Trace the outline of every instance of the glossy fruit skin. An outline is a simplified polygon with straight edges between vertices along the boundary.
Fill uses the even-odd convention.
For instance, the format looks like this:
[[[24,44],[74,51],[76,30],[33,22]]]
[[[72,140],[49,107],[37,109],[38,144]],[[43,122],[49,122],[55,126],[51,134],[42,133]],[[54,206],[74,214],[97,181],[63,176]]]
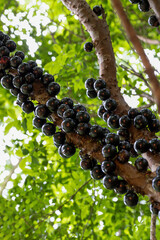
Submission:
[[[48,85],[50,82],[54,82],[54,76],[50,74],[45,74],[41,77],[41,81],[42,81],[44,85]]]
[[[155,176],[157,177],[153,178],[152,182],[152,186],[155,191],[160,192],[160,176]]]
[[[98,91],[102,89],[106,88],[106,83],[103,79],[99,79],[95,81],[94,84],[94,88],[97,92]]]
[[[1,79],[1,83],[2,87],[6,89],[10,89],[13,88],[13,84],[12,81],[13,79],[12,75],[6,74],[8,75],[3,76]]]
[[[94,90],[87,90],[86,93],[87,97],[93,99],[97,97],[97,92]]]
[[[53,136],[53,140],[55,144],[60,145],[64,144],[65,142],[65,138],[66,134],[63,132],[56,132]]]
[[[105,142],[107,144],[111,144],[115,146],[117,146],[119,143],[119,136],[117,134],[113,133],[109,133],[106,135]]]
[[[91,52],[93,48],[93,43],[89,42],[86,42],[84,46],[84,50],[87,52]]]
[[[75,146],[67,143],[65,144],[63,144],[61,150],[62,154],[66,157],[68,158],[74,155],[76,151],[76,148],[74,147]]]
[[[156,171],[156,175],[159,176],[160,176],[160,166],[158,167],[157,167]]]
[[[57,111],[57,110],[60,105],[60,100],[56,99],[58,98],[52,97],[46,102],[46,105],[50,111],[50,112],[54,112]]]
[[[134,158],[138,157],[138,153],[135,151],[133,144],[131,144],[131,146],[130,153],[132,158]]]
[[[20,89],[20,88],[22,85],[23,83],[24,85],[25,81],[23,77],[18,75],[14,77],[13,80],[13,86],[19,89]]]
[[[42,126],[46,123],[46,119],[41,119],[37,117],[34,117],[33,120],[33,126],[37,128],[42,128]]]
[[[24,94],[29,95],[33,90],[33,85],[31,84],[23,84],[20,88],[21,92]]]
[[[35,77],[33,73],[29,73],[25,75],[25,81],[29,84],[33,83],[35,81]]]
[[[17,97],[17,96],[20,92],[20,90],[16,88],[12,88],[11,90],[10,88],[10,92],[13,96]]]
[[[24,112],[28,114],[34,111],[34,104],[30,101],[25,101],[27,102],[23,102],[21,106],[21,107],[23,111]]]
[[[37,66],[33,68],[32,71],[35,77],[35,78],[39,79],[38,78],[42,77],[43,73],[43,72],[42,68],[41,68]]]
[[[97,162],[94,158],[89,158],[89,156],[87,157],[86,158],[81,160],[80,163],[81,168],[84,170],[91,170],[96,166]]]
[[[55,96],[59,94],[58,93],[60,92],[60,85],[59,84],[55,82],[52,82],[48,84],[47,89],[48,92],[51,96]]]
[[[18,72],[23,75],[27,74],[28,72],[29,74],[30,68],[30,67],[28,63],[25,62],[21,63],[18,67]]]
[[[110,98],[106,100],[103,102],[103,104],[104,108],[109,111],[114,111],[117,107],[117,103],[114,99]]]
[[[118,180],[117,187],[114,189],[117,194],[125,194],[127,191],[127,186],[126,188],[127,182],[124,180]]]
[[[37,64],[35,61],[31,60],[30,59],[27,63],[29,64],[31,70],[38,65]]]
[[[119,116],[117,115],[113,115],[109,116],[109,118],[107,119],[107,123],[109,127],[115,129],[119,128]]]
[[[100,16],[102,14],[102,10],[101,6],[96,5],[96,6],[93,7],[93,12],[98,16]]]
[[[85,88],[88,90],[94,90],[94,86],[93,86],[95,81],[97,80],[93,78],[88,78],[85,82]]]
[[[10,59],[10,63],[11,67],[17,68],[22,62],[22,59],[18,56],[14,56]]]
[[[88,124],[89,123],[79,123],[76,128],[76,133],[78,133],[80,135],[88,135],[90,130],[90,128]]]
[[[124,149],[123,149],[121,150],[120,150],[118,154],[118,158],[117,158],[119,162],[123,164],[129,161],[130,156],[130,152]]]
[[[149,141],[150,147],[150,151],[153,152],[160,152],[160,140],[156,138],[154,138]]]
[[[67,109],[63,114],[63,119],[70,118],[75,119],[76,115],[75,111],[72,109]]]
[[[28,95],[26,95],[20,92],[17,96],[17,100],[22,103],[28,101]]]
[[[100,90],[98,90],[97,95],[98,98],[103,101],[108,99],[109,97],[110,99],[110,95],[111,95],[109,90],[105,88],[104,88]]]
[[[140,113],[140,114],[144,116],[148,121],[152,119],[152,111],[146,108],[145,108],[141,110]]]
[[[123,149],[129,151],[130,151],[131,147],[131,144],[127,141],[120,141],[118,147],[119,151]]]
[[[103,186],[108,189],[112,189],[116,188],[118,184],[118,180],[117,176],[107,174],[103,179]]]
[[[139,116],[139,112],[138,109],[134,108],[130,108],[132,109],[129,109],[128,113],[128,117],[131,119],[134,119],[138,114]]]
[[[129,138],[129,133],[128,129],[124,128],[120,128],[117,132],[118,137],[119,135],[120,140],[124,141],[122,140],[128,140]]]
[[[84,123],[88,123],[90,120],[90,115],[85,111],[79,111],[76,115],[76,119],[79,123],[83,122]]]
[[[155,215],[158,215],[159,210],[155,207],[154,206],[153,204],[150,204],[150,212]]]
[[[64,97],[63,99],[62,97],[61,104],[65,104],[69,106],[71,108],[73,108],[73,104],[74,104],[72,99],[68,97]]]
[[[135,151],[139,154],[147,152],[149,150],[149,146],[150,146],[148,142],[144,139],[137,139],[139,140],[135,141],[134,146]]]
[[[66,158],[67,158],[62,152],[62,146],[64,145],[60,145],[59,147],[58,145],[58,152],[61,157],[65,159]]]
[[[103,134],[103,129],[98,125],[94,125],[90,127],[90,130],[89,135],[94,138],[98,138],[102,136]]]
[[[105,175],[101,169],[101,165],[96,165],[90,172],[92,178],[96,180],[98,180],[102,179]]]
[[[147,171],[148,166],[148,162],[145,158],[141,157],[139,158],[137,158],[135,162],[135,167],[136,167],[138,171],[143,172]]]
[[[136,206],[138,203],[138,198],[137,194],[132,191],[128,191],[124,197],[124,201],[125,205],[132,207]]]
[[[148,0],[142,0],[138,3],[138,7],[140,11],[144,12],[148,12],[150,10],[150,6]]]
[[[131,124],[131,119],[127,116],[129,115],[123,115],[119,120],[119,125],[124,128],[129,128]]]
[[[21,58],[23,60],[25,57],[24,53],[21,51],[17,51],[16,53],[15,51],[15,56],[17,56]]]
[[[98,110],[97,113],[98,117],[102,118],[104,113],[106,112],[106,111],[103,105],[101,105]]]
[[[0,48],[0,57],[5,56],[9,56],[10,54],[10,52],[8,48],[4,46],[3,46],[1,47]]]
[[[35,116],[39,117],[40,118],[45,119],[50,115],[50,111],[49,110],[46,106],[45,104],[41,104],[37,106],[35,110]]]
[[[8,51],[13,52],[16,48],[16,43],[14,41],[10,40],[6,41],[5,46],[10,50]]]
[[[65,133],[70,133],[74,131],[76,126],[76,124],[74,120],[70,118],[66,118],[66,119],[62,121],[61,125],[62,129]]]
[[[102,162],[101,167],[102,171],[106,174],[109,174],[114,172],[116,168],[116,164],[112,161],[108,161],[106,160]]]
[[[139,115],[135,117],[134,120],[134,126],[138,129],[144,129],[147,125],[148,123],[146,118],[142,115]]]
[[[129,0],[132,4],[136,4],[140,2],[140,0]]]
[[[69,106],[65,104],[61,104],[58,108],[57,111],[57,115],[62,118],[63,118],[63,113],[67,110],[71,108]]]
[[[51,135],[55,134],[56,128],[54,124],[50,123],[45,123],[42,127],[42,132],[47,136],[53,136]]]
[[[156,16],[155,15],[151,15],[148,20],[148,24],[153,27],[158,27],[160,24]]]
[[[4,70],[9,68],[10,66],[10,58],[8,56],[4,56],[0,58],[0,70]]]
[[[160,121],[157,119],[153,119],[149,122],[148,126],[150,131],[153,132],[159,132],[160,130]]]
[[[85,105],[84,107],[82,104],[75,104],[73,108],[73,109],[76,113],[80,111],[86,111]]]
[[[111,158],[115,157],[116,153],[117,155],[117,150],[115,146],[111,144],[106,144],[102,149],[102,153],[103,157],[106,157],[104,158],[109,157],[113,157]]]

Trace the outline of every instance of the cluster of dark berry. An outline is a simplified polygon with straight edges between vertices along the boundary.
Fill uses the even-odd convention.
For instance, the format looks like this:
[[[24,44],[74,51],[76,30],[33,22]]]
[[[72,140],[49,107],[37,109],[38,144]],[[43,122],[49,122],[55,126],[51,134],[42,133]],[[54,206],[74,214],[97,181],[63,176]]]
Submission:
[[[140,112],[136,109],[130,109],[127,115],[120,117],[113,114],[117,106],[116,101],[110,97],[110,92],[106,87],[106,82],[102,79],[96,80],[92,78],[86,80],[85,85],[87,89],[87,95],[92,98],[97,96],[103,102],[98,111],[98,116],[102,117],[108,124],[108,126],[114,129],[121,127],[117,133],[110,133],[109,129],[96,125],[89,124],[90,118],[85,107],[80,104],[74,104],[71,98],[66,97],[60,100],[56,98],[60,90],[60,85],[54,81],[54,77],[49,74],[43,74],[43,69],[37,66],[35,61],[22,62],[24,58],[24,53],[20,51],[15,52],[14,56],[10,56],[10,52],[16,51],[16,44],[4,33],[0,32],[0,39],[1,43],[0,52],[0,72],[1,84],[4,88],[9,89],[12,94],[17,97],[17,103],[25,113],[30,113],[34,111],[35,115],[33,121],[33,125],[37,128],[41,129],[46,136],[53,136],[54,145],[58,148],[59,155],[64,158],[70,158],[76,151],[75,146],[66,140],[66,134],[74,132],[85,137],[87,135],[102,143],[102,154],[105,159],[100,166],[95,159],[80,151],[79,155],[81,159],[80,166],[85,170],[90,170],[92,178],[99,180],[103,178],[103,186],[108,189],[113,189],[118,193],[125,194],[124,201],[128,206],[135,206],[138,202],[138,196],[128,185],[126,181],[117,177],[116,172],[116,160],[123,164],[129,161],[130,156],[134,157],[149,150],[153,152],[160,152],[160,141],[155,138],[148,143],[145,139],[140,139],[135,142],[133,146],[129,141],[129,133],[128,129],[133,123],[136,128],[140,129],[144,128],[148,125],[149,130],[155,132],[159,131],[160,127],[159,121],[155,117],[148,109],[144,109]],[[46,104],[38,104],[36,107],[30,99],[30,96],[33,90],[33,82],[39,81],[43,84],[50,96]],[[148,163],[146,159],[140,157],[135,160],[135,166],[138,171],[146,171],[148,167]],[[55,124],[47,121],[52,113],[57,114],[62,120],[61,127],[61,131],[57,132]],[[159,169],[157,172],[157,177],[153,179],[153,187],[156,191],[160,191]],[[10,73],[15,71],[12,70],[16,70],[16,76]]]
[[[148,12],[150,9],[150,5],[148,1],[149,0],[128,0],[133,4],[138,4],[138,7],[140,11],[144,12]],[[158,27],[160,24],[156,16],[157,15],[151,15],[148,20],[149,25],[154,27]]]

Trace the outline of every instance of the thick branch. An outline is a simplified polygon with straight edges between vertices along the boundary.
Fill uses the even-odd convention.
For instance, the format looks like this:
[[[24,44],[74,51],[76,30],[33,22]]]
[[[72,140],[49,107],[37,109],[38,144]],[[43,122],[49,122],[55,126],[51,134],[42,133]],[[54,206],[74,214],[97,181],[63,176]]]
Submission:
[[[151,214],[151,221],[150,234],[150,240],[156,240],[156,217],[158,217],[154,214]]]
[[[149,82],[152,88],[153,95],[156,103],[158,107],[158,111],[160,114],[160,84],[158,80],[155,75],[153,67],[152,67],[148,58],[144,51],[134,29],[129,20],[124,10],[120,1],[121,0],[112,0],[113,6],[115,9],[125,29],[128,36],[128,37],[132,43],[137,53],[140,57],[144,66],[146,72],[149,78],[148,79]]]
[[[148,0],[149,3],[151,8],[152,8],[156,15],[160,23],[160,0]]]

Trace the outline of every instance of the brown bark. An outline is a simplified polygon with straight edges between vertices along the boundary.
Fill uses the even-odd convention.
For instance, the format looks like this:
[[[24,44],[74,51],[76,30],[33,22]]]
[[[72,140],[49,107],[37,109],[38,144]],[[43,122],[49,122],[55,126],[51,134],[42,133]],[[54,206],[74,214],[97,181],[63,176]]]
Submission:
[[[148,0],[148,1],[150,5],[150,6],[155,13],[155,14],[157,17],[160,23],[160,0]]]
[[[160,114],[160,84],[156,76],[155,77],[154,69],[151,65],[149,60],[143,49],[138,37],[126,14],[120,1],[121,0],[112,0],[112,2],[113,6],[117,13],[120,19],[122,24],[124,27],[126,32],[129,39],[132,43],[134,47],[134,48],[141,59],[146,72],[148,76],[148,80],[151,86],[154,99],[158,107],[158,111]]]

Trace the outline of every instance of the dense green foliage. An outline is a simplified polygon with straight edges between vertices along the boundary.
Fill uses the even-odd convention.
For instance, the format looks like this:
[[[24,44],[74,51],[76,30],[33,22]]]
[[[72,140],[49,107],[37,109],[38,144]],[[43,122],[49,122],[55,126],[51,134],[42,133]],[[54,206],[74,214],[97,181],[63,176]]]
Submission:
[[[0,169],[1,179],[1,186],[4,190],[0,197],[0,239],[6,240],[41,239],[59,239],[91,239],[95,240],[110,239],[115,240],[120,239],[149,240],[150,216],[148,198],[140,196],[140,203],[134,208],[129,208],[123,204],[123,195],[117,195],[111,190],[107,190],[103,188],[101,181],[94,181],[90,176],[90,172],[82,170],[79,164],[78,150],[72,158],[62,159],[58,154],[57,149],[53,144],[53,139],[44,135],[32,126],[33,114],[24,114],[20,108],[14,104],[15,99],[8,91],[0,87],[0,128],[2,133],[0,141],[2,145],[1,158],[2,165]],[[91,40],[88,33],[75,17],[65,8],[59,0],[29,1],[5,1],[0,0],[0,10],[1,16],[0,29],[8,33],[18,46],[18,50],[24,51],[26,56],[25,61],[33,59],[46,71],[54,75],[56,80],[61,86],[61,91],[57,98],[69,96],[77,103],[83,103],[91,115],[91,122],[106,126],[105,122],[97,117],[97,110],[102,101],[87,98],[84,83],[87,78],[91,77],[98,78],[99,68],[95,52],[87,53],[83,50],[84,43]],[[149,89],[141,78],[132,74],[133,70],[141,76],[146,77],[141,64],[131,45],[128,41],[125,33],[109,1],[102,0],[98,2],[94,0],[87,0],[91,7],[102,4],[106,12],[114,51],[117,63],[117,74],[118,84],[128,102],[131,95],[138,108],[150,103],[146,98],[142,98],[142,93],[151,94]],[[140,13],[136,5],[131,5],[129,1],[123,0],[124,6],[138,34],[146,38],[158,39],[158,31],[147,24],[149,13]],[[146,51],[158,61],[159,57],[159,45],[150,45],[142,42]],[[160,239],[160,223],[157,219],[157,239]],[[156,106],[152,103],[151,109],[156,113]],[[6,185],[6,179],[11,183]],[[124,65],[129,71],[124,70]],[[4,171],[9,171],[5,176]],[[35,44],[36,49],[32,48]]]

